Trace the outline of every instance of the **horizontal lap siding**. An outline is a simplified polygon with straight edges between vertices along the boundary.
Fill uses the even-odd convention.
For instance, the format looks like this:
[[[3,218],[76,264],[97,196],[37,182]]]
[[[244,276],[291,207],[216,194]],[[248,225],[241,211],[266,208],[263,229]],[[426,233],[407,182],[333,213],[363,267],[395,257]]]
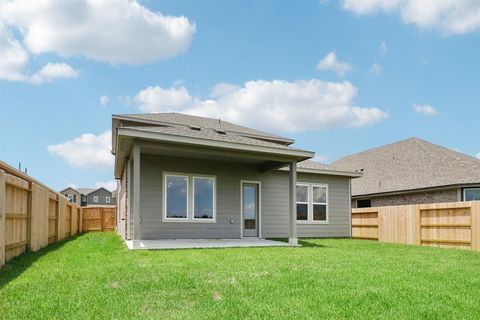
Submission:
[[[280,171],[261,173],[255,166],[243,164],[234,164],[204,160],[171,158],[149,155],[141,155],[140,179],[141,183],[140,194],[140,212],[141,220],[140,229],[141,239],[190,238],[240,238],[240,180],[261,181],[261,220],[262,238],[287,237],[289,224],[288,209],[288,172]],[[217,187],[217,202],[216,223],[162,222],[163,192],[163,172],[173,172],[204,175],[215,175]],[[349,236],[348,178],[319,175],[304,175],[313,182],[329,184],[330,217],[331,225],[299,226],[299,237]],[[233,224],[229,223],[232,218]]]
[[[240,183],[241,177],[253,171],[253,167],[243,166],[233,166],[226,163],[216,163],[211,161],[187,159],[170,158],[146,155],[141,156],[141,188],[140,197],[141,223],[140,227],[142,239],[187,238],[240,238]],[[163,172],[173,172],[204,175],[215,175],[217,187],[216,223],[167,222],[162,222],[163,192]],[[232,225],[230,219],[234,220]]]
[[[349,185],[349,178],[340,176],[320,175],[305,174],[299,173],[297,178],[298,182],[328,184],[328,224],[297,224],[297,232],[299,237],[350,237],[350,208]]]

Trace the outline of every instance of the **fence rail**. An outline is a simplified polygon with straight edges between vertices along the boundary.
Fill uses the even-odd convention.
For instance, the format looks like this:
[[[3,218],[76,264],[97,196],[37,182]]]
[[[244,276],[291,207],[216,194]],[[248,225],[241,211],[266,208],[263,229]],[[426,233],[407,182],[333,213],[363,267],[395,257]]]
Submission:
[[[383,242],[411,244],[454,248],[480,251],[480,201],[473,201],[469,202],[463,202],[428,204],[364,208],[352,209],[352,238],[375,240]]]

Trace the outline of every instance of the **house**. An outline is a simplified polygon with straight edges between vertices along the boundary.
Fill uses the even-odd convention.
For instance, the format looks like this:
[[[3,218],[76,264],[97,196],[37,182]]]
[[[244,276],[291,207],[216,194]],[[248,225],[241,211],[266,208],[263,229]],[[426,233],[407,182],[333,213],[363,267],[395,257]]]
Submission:
[[[138,244],[140,240],[179,239],[238,239],[246,237],[271,238],[289,237],[290,243],[296,243],[298,237],[349,237],[351,233],[350,192],[350,180],[362,174],[306,160],[314,156],[313,152],[292,147],[293,140],[220,120],[175,113],[112,115],[112,151],[115,156],[115,176],[118,180],[117,232],[125,239]]]
[[[80,188],[76,189],[69,187],[59,192],[64,195],[72,202],[74,202],[82,206],[101,206],[103,205],[108,206],[112,206],[116,205],[116,198],[114,195],[114,193],[102,187],[98,188]]]
[[[67,188],[60,191],[61,195],[62,194],[69,199],[70,202],[75,203],[79,205],[81,205],[81,194],[75,189],[71,187],[67,187]]]
[[[448,202],[480,200],[480,160],[476,158],[434,144],[417,138],[411,138],[397,142],[341,158],[332,164],[362,172],[363,176],[352,181],[352,207],[367,207]]]

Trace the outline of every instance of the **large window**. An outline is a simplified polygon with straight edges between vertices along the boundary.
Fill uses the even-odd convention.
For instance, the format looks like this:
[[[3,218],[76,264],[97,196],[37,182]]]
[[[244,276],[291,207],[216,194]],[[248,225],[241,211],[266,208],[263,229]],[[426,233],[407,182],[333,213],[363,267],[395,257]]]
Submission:
[[[177,219],[187,219],[188,197],[188,176],[174,175],[166,175],[166,186],[165,191],[166,205],[165,210],[166,214],[166,218]]]
[[[464,189],[464,201],[471,201],[480,200],[480,187],[476,188],[468,188]]]
[[[165,174],[164,183],[164,221],[203,222],[215,222],[215,213],[216,209],[215,204],[215,177],[183,174]]]
[[[213,219],[214,205],[214,179],[209,177],[193,177],[193,205],[194,219]]]
[[[328,223],[328,185],[310,184],[305,184],[301,183],[297,185],[297,221],[300,223]]]

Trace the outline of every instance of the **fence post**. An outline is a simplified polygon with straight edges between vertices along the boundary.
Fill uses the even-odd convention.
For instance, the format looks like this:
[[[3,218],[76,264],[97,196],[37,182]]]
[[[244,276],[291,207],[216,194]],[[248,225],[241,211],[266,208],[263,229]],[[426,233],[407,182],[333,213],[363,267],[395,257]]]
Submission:
[[[5,221],[6,199],[5,176],[5,172],[2,170],[0,170],[0,267],[2,267],[5,263],[5,240],[6,242],[5,235],[6,230],[5,227]]]
[[[472,250],[479,251],[480,251],[480,201],[473,201],[470,209],[471,215],[471,239],[472,241],[471,246]]]
[[[27,232],[26,239],[27,243],[25,249],[25,251],[31,251],[32,228],[32,203],[33,183],[29,181],[28,180],[28,185],[27,216]]]
[[[82,233],[83,231],[83,208],[79,207],[79,233]]]

